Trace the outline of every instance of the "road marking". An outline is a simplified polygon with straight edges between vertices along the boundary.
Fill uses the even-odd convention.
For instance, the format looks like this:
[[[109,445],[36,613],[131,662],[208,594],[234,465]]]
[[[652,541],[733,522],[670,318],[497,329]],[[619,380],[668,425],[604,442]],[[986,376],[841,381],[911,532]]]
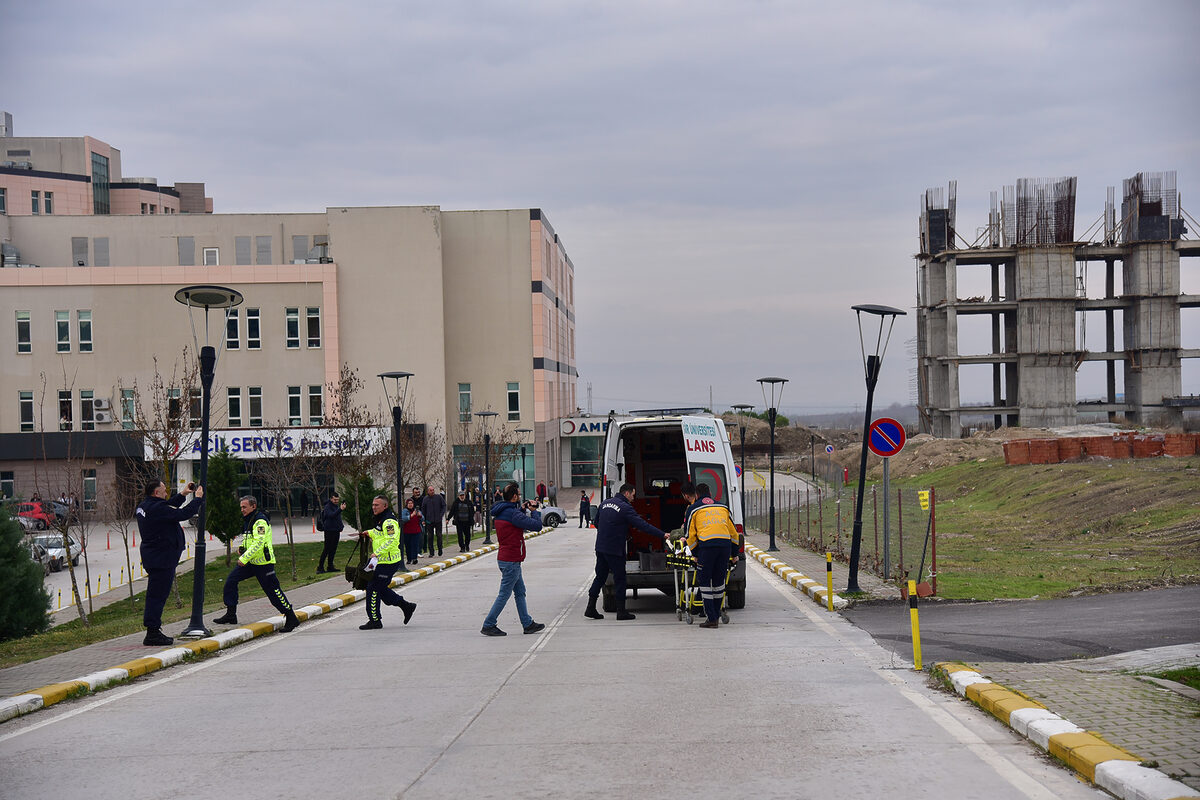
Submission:
[[[766,567],[753,562],[761,577],[820,629],[861,660],[884,681],[898,688],[901,694],[935,723],[992,769],[1015,789],[1032,800],[1056,800],[1057,794],[1045,788],[1018,765],[1000,753],[957,719],[946,709],[938,706],[929,698],[914,690],[893,670],[874,666],[878,660],[842,634],[827,620],[827,616],[812,608],[806,598],[802,599],[790,586],[786,586],[769,576]]]

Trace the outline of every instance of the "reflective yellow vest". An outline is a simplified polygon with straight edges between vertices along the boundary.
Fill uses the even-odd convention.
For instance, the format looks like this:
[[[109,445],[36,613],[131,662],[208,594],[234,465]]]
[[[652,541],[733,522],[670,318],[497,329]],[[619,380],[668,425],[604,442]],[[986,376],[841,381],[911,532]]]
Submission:
[[[239,558],[239,563],[244,564],[263,565],[276,563],[273,547],[272,529],[269,523],[263,516],[259,515],[253,521],[248,531],[243,533],[243,543],[244,551]]]
[[[726,540],[738,543],[738,533],[729,510],[724,506],[715,503],[701,506],[692,512],[689,519],[687,534],[687,545],[693,549],[699,545],[720,540]]]
[[[366,531],[372,542],[372,551],[381,564],[391,564],[400,561],[402,557],[400,545],[400,538],[401,534],[399,522],[394,516],[388,516],[377,526]]]

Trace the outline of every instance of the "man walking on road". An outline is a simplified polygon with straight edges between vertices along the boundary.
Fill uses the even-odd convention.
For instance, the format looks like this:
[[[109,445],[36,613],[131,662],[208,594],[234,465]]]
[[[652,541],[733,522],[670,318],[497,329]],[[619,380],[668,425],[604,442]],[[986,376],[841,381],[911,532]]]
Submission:
[[[239,549],[238,563],[230,573],[224,583],[223,599],[227,609],[225,614],[213,620],[215,624],[238,624],[236,610],[238,603],[238,583],[251,577],[256,578],[272,605],[286,617],[283,632],[289,632],[299,626],[299,621],[282,589],[275,571],[275,559],[271,527],[265,513],[259,511],[256,498],[244,495],[239,501],[244,520],[243,544]]]
[[[505,632],[497,626],[499,616],[505,607],[510,596],[515,596],[517,611],[525,634],[533,634],[545,629],[545,624],[535,622],[528,612],[526,604],[526,592],[522,574],[522,564],[526,556],[524,532],[540,530],[542,526],[540,513],[535,502],[526,503],[524,508],[519,504],[520,490],[516,483],[509,483],[504,489],[502,502],[496,504],[491,511],[499,545],[497,563],[501,573],[501,580],[498,594],[484,622],[481,633],[487,636],[506,636]]]
[[[630,483],[621,484],[618,493],[601,504],[594,519],[597,532],[595,546],[596,556],[595,577],[589,590],[589,598],[585,616],[591,619],[604,619],[603,614],[596,609],[597,600],[610,573],[613,577],[613,590],[617,609],[616,620],[632,620],[636,616],[625,609],[627,579],[625,565],[629,532],[632,527],[669,542],[669,536],[638,515],[631,503],[635,495],[635,489]]]
[[[198,513],[203,502],[204,489],[190,482],[184,492],[168,497],[165,485],[161,480],[152,480],[145,485],[145,498],[136,510],[136,520],[141,537],[140,552],[142,564],[148,575],[143,621],[147,632],[143,644],[149,646],[165,646],[173,643],[173,638],[165,635],[161,629],[161,615],[175,577],[175,571],[185,547],[185,538],[181,522]],[[195,502],[183,507],[186,495],[194,492]]]
[[[460,553],[467,552],[470,548],[474,515],[474,504],[469,500],[466,492],[460,490],[456,498],[451,504],[447,514],[447,519],[453,521],[456,528]]]
[[[441,556],[443,552],[443,518],[446,513],[446,502],[444,496],[435,492],[434,486],[428,486],[426,496],[421,499],[420,508],[425,524],[425,549],[429,555],[433,556],[434,539],[436,534],[437,555]]]
[[[390,584],[403,559],[401,547],[401,527],[384,496],[376,496],[372,502],[372,510],[375,515],[370,528],[359,534],[371,539],[371,554],[367,569],[374,573],[366,591],[368,622],[360,626],[360,630],[382,629],[380,602],[400,607],[403,614],[403,624],[407,625],[416,607],[416,603],[410,602],[390,588]]]

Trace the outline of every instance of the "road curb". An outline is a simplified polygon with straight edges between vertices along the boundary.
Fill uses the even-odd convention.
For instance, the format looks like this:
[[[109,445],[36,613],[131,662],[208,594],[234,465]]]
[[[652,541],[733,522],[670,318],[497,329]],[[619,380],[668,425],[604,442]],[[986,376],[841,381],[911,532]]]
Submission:
[[[140,658],[78,678],[45,686],[8,698],[0,699],[0,723],[25,715],[65,700],[104,689],[124,681],[154,672],[182,662],[188,658],[229,648],[275,632],[284,626],[284,616],[277,614],[261,621],[249,623],[197,640],[174,646],[153,655]],[[405,585],[498,550],[499,545],[495,543],[396,575],[389,584],[393,587]],[[353,590],[295,609],[296,615],[302,622],[364,600],[365,590]],[[555,530],[554,527],[525,533],[526,540]]]
[[[786,582],[805,593],[824,608],[828,607],[828,594],[827,587],[810,578],[782,561],[769,555],[752,544],[745,543],[745,551],[765,567],[773,572]],[[834,593],[833,598],[834,609],[845,609],[849,604],[847,600]]]
[[[1155,769],[1140,766],[1141,758],[1106,741],[1098,734],[1083,729],[1025,696],[986,678],[970,667],[959,663],[941,662],[933,666],[933,674],[951,685],[958,694],[974,703],[1065,764],[1083,778],[1124,800],[1181,800],[1200,797],[1195,790]]]

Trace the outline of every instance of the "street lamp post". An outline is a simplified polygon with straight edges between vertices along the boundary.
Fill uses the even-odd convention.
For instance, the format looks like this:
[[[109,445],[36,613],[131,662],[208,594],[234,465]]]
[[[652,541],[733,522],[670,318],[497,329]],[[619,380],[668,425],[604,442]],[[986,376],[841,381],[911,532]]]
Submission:
[[[897,316],[907,314],[903,310],[883,305],[854,305],[860,336],[860,347],[863,357],[867,394],[860,463],[858,489],[853,527],[847,592],[861,592],[858,582],[858,570],[860,557],[863,509],[868,446],[872,413],[873,395],[877,382],[883,356]],[[880,317],[880,322],[874,354],[867,356],[862,331],[862,313]],[[883,332],[885,323],[888,329],[886,339]]]
[[[520,449],[521,455],[521,493],[524,500],[529,498],[526,484],[527,476],[526,462],[525,458],[526,454],[526,444],[524,440],[524,435],[533,432],[533,429],[523,428],[518,428],[514,431],[521,436],[521,445]]]
[[[413,376],[413,373],[402,371],[379,373],[386,399],[391,407],[395,441],[395,459],[397,494],[397,514],[401,505],[405,502],[404,485],[402,474],[402,450],[401,446],[403,409],[405,403],[409,379]],[[388,387],[388,380],[394,381],[394,398]],[[356,496],[355,503],[359,502]]]
[[[201,384],[201,443],[199,471],[196,484],[203,487],[207,477],[211,393],[218,353],[210,344],[209,309],[227,309],[242,303],[242,293],[224,287],[207,285],[183,287],[175,293],[175,300],[188,307],[194,344],[198,353]],[[180,634],[180,638],[199,638],[211,635],[211,630],[205,626],[203,616],[206,557],[206,504],[201,503],[198,515],[195,543],[195,564],[193,572],[192,614],[188,627]],[[204,309],[204,346],[199,344],[192,312],[196,308]],[[226,329],[222,324],[218,343],[224,346]]]
[[[491,529],[490,511],[491,505],[491,486],[492,480],[490,474],[490,433],[488,427],[491,419],[498,415],[496,411],[481,411],[475,412],[475,416],[480,417],[483,431],[484,453],[484,467],[483,488],[485,536],[483,544],[488,545],[492,544],[490,535]]]
[[[739,426],[741,455],[740,453],[740,461],[739,490],[741,497],[741,501],[742,523],[744,527],[746,523],[745,510],[744,476],[745,470],[745,418],[746,412],[752,411],[755,406],[747,404],[737,404],[732,406],[737,414]]]
[[[770,456],[769,460],[770,474],[769,525],[769,551],[777,551],[775,540],[775,430],[778,404],[782,397],[784,386],[789,379],[778,377],[765,377],[757,380],[760,384],[767,409],[770,437]],[[768,403],[767,392],[770,386],[770,397]]]

